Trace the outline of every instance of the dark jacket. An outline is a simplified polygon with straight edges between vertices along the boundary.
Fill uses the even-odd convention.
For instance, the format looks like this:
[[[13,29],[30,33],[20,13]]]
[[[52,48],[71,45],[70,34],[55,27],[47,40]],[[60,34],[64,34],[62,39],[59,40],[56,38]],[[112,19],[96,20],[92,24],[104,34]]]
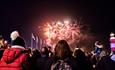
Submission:
[[[52,59],[47,56],[46,58],[46,56],[42,56],[42,57],[37,59],[36,64],[36,70],[50,70],[50,67],[52,63]]]
[[[75,58],[76,62],[77,70],[92,70],[92,66],[91,62],[88,57],[86,57],[84,52],[80,49],[79,49],[75,51],[75,55],[76,57]]]
[[[110,56],[106,56],[102,58],[98,63],[96,67],[96,70],[115,70],[115,61],[112,60]]]

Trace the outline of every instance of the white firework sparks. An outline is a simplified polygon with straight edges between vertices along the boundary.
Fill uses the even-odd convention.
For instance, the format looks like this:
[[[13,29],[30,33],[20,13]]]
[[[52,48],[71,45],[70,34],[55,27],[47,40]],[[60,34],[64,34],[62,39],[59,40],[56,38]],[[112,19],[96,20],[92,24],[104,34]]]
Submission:
[[[59,21],[47,23],[45,25],[41,26],[44,34],[43,34],[47,45],[49,45],[54,46],[57,42],[58,41],[63,39],[67,41],[69,44],[74,44],[72,43],[77,42],[81,36],[80,37],[81,33],[81,29],[80,31],[81,27],[80,23],[79,23],[75,21],[73,22],[74,21],[65,20],[63,21]],[[76,40],[77,38],[77,41]]]

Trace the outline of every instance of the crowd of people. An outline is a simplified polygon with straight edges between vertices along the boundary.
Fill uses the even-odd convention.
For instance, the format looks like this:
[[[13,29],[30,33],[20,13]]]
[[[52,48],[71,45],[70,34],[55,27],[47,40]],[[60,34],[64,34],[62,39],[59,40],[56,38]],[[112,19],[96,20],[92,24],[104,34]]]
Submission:
[[[110,49],[111,47],[110,53],[100,58],[100,56],[99,56],[102,50],[102,45],[98,45],[96,41],[95,45],[97,46],[95,51],[94,51],[90,53],[86,53],[85,51],[80,48],[75,48],[74,51],[71,50],[69,45],[68,44],[66,40],[62,40],[58,41],[58,42],[55,47],[53,51],[51,46],[43,46],[41,49],[27,48],[25,44],[25,40],[21,37],[18,31],[13,31],[10,36],[12,42],[10,43],[12,44],[8,44],[8,42],[4,40],[4,39],[1,35],[0,38],[0,70],[115,70],[115,39],[114,34],[111,34],[110,43],[111,41]]]

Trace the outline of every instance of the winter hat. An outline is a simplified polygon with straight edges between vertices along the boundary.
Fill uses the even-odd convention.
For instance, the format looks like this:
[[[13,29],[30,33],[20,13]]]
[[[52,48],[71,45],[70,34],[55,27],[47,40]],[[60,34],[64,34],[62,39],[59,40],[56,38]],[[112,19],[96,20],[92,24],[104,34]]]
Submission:
[[[111,51],[115,51],[115,36],[114,38],[115,34],[113,33],[111,33],[110,36],[110,43]]]
[[[23,38],[21,38],[18,32],[19,31],[13,31],[10,36],[11,37],[12,45],[17,45],[25,47],[25,40],[24,42]]]
[[[19,37],[19,35],[18,31],[13,31],[10,36],[11,39],[14,40],[18,37]]]

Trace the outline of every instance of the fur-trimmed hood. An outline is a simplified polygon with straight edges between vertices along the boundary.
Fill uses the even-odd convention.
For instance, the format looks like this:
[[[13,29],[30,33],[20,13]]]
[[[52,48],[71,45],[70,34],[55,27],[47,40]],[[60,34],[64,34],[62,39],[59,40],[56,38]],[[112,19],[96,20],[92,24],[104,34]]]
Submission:
[[[26,49],[22,46],[16,45],[14,45],[10,48],[18,48],[24,50]]]

